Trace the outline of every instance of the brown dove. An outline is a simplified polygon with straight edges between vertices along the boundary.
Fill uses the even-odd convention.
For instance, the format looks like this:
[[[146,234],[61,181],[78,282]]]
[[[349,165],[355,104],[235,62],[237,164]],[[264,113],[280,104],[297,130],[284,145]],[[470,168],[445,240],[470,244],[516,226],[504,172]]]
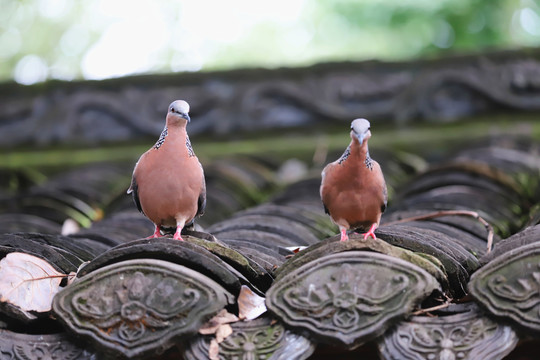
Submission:
[[[379,225],[382,213],[385,211],[387,202],[387,189],[383,174],[379,164],[370,157],[368,147],[368,141],[371,136],[369,120],[364,119],[355,119],[351,124],[351,142],[341,157],[337,160],[327,165],[322,172],[322,180],[320,190],[320,194],[326,213],[330,215],[333,222],[339,227],[342,241],[348,240],[347,229],[360,229],[365,232],[364,241],[369,236],[376,238],[374,231]]]
[[[132,194],[138,209],[155,224],[155,232],[149,238],[161,237],[161,227],[176,227],[174,239],[182,240],[181,233],[183,227],[192,224],[196,216],[203,215],[206,204],[206,189],[203,169],[193,150],[185,127],[190,122],[189,111],[189,104],[182,100],[176,100],[170,104],[166,118],[166,124],[164,129],[155,145],[141,156],[134,168],[131,185],[127,192]]]

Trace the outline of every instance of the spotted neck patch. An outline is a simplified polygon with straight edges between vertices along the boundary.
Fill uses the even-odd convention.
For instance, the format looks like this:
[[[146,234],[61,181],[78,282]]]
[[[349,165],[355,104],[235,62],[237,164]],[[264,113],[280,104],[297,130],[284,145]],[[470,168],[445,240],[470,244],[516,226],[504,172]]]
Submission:
[[[350,146],[348,146],[342,155],[338,160],[339,165],[340,164],[346,160],[350,155]]]
[[[168,129],[169,128],[165,127],[160,136],[158,140],[154,146],[155,149],[159,149],[162,145],[164,143],[166,136],[167,138],[168,133]]]
[[[186,146],[188,153],[189,157],[191,157],[195,155],[189,138],[186,134]]]
[[[366,158],[364,162],[366,166],[369,170],[373,170],[373,161],[370,156],[369,151],[367,151],[366,154]]]

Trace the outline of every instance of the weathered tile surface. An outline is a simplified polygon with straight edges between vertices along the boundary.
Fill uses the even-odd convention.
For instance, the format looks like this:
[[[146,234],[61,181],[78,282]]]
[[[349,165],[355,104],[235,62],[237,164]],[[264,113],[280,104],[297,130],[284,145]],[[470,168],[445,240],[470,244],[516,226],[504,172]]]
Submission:
[[[131,357],[139,357],[154,353],[161,353],[176,342],[195,334],[203,323],[233,300],[232,295],[212,280],[183,266],[159,260],[145,260],[141,259],[121,262],[98,269],[66,288],[55,297],[53,308],[57,316],[72,332],[81,336],[92,343],[104,353],[119,353]]]
[[[290,271],[273,284],[267,293],[267,305],[270,311],[280,318],[287,326],[308,331],[313,337],[321,341],[353,348],[381,334],[398,319],[405,317],[408,312],[439,286],[436,280],[424,270],[403,260],[389,256],[371,252],[351,251],[329,255]]]

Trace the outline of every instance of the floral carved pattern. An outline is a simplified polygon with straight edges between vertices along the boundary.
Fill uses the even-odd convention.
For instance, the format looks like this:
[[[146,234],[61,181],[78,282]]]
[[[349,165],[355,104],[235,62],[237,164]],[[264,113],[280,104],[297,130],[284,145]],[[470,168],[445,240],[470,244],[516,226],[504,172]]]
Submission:
[[[96,298],[93,293],[93,287],[74,296],[72,301],[73,309],[80,315],[94,320],[94,324],[100,328],[109,332],[117,331],[119,339],[129,342],[135,342],[145,335],[147,329],[154,329],[166,327],[170,324],[168,318],[191,308],[199,299],[201,295],[199,291],[189,288],[182,287],[177,281],[170,278],[152,277],[143,275],[141,271],[136,271],[130,277],[126,277],[112,292],[110,288],[103,288],[104,292],[101,298]],[[175,286],[182,290],[177,291]],[[181,323],[185,320],[181,319]]]
[[[385,310],[384,305],[389,299],[407,287],[409,283],[409,278],[402,274],[396,274],[386,282],[377,277],[375,273],[363,274],[359,268],[354,268],[351,264],[345,263],[329,276],[329,282],[320,285],[310,286],[306,289],[291,288],[284,292],[284,299],[291,307],[301,309],[309,309],[315,319],[331,318],[331,326],[338,330],[347,332],[355,327],[363,316],[377,316]]]
[[[305,338],[287,331],[279,322],[273,321],[267,317],[263,317],[247,322],[240,322],[232,324],[233,333],[224,340],[219,346],[219,360],[231,359],[242,360],[294,360],[305,359],[310,356],[315,347]],[[198,360],[207,358],[209,349],[209,337],[200,337],[193,341],[190,346],[185,355],[187,360]]]
[[[203,322],[224,307],[232,296],[210,279],[185,267],[163,261],[149,259],[124,261],[96,270],[65,289],[55,299],[54,310],[73,331],[91,336],[92,340],[105,347],[132,356],[158,350],[163,350],[172,345],[173,337],[195,333]]]
[[[416,304],[438,287],[436,280],[422,269],[404,261],[389,256],[371,252],[351,251],[327,256],[314,264],[310,262],[291,272],[276,282],[267,293],[267,307],[289,325],[306,329],[324,341],[333,342],[338,341],[349,347],[354,347],[380,334],[390,325],[387,321],[404,315]]]
[[[482,314],[475,308],[469,312],[437,317],[413,317],[408,321],[400,323],[396,329],[385,337],[379,344],[379,348],[385,359],[403,359],[412,360],[435,359],[500,359],[514,348],[518,340],[517,336],[509,326],[499,325]]]
[[[508,256],[504,254],[494,259],[472,276],[469,285],[469,292],[491,312],[497,315],[511,318],[522,326],[527,327],[536,331],[540,331],[540,243],[534,243],[522,246],[514,251],[512,255]]]
[[[235,358],[243,360],[260,359],[267,359],[280,345],[285,333],[284,328],[280,325],[266,327],[262,326],[256,326],[237,331],[223,341],[220,345],[220,353],[223,359],[233,359]]]

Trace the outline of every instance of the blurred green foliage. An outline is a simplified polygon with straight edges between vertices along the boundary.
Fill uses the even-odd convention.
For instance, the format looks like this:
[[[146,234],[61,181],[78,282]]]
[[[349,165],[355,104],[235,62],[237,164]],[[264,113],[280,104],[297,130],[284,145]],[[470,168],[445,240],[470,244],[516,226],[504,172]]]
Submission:
[[[64,79],[101,78],[137,73],[225,69],[260,66],[300,66],[323,61],[363,60],[367,59],[404,60],[420,57],[443,55],[448,52],[466,52],[538,46],[540,42],[540,4],[535,0],[278,0],[267,3],[239,0],[226,2],[206,1],[162,1],[92,0],[80,1],[58,0],[0,0],[0,81],[14,80],[27,84],[52,78]]]

